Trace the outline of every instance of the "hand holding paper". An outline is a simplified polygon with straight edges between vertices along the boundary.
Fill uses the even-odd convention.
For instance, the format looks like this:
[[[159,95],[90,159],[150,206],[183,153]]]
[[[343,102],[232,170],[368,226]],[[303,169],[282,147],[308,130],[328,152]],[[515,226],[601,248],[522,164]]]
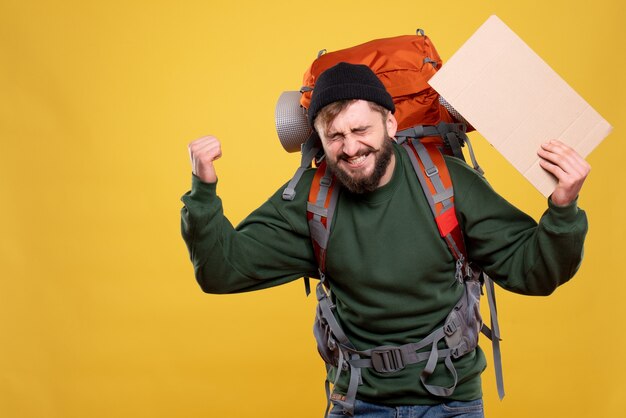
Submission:
[[[551,196],[552,202],[558,206],[566,206],[576,199],[580,191],[585,180],[591,169],[590,165],[574,150],[560,141],[553,140],[543,144],[537,154],[540,158],[539,163],[541,167],[553,175],[557,179],[557,184]]]

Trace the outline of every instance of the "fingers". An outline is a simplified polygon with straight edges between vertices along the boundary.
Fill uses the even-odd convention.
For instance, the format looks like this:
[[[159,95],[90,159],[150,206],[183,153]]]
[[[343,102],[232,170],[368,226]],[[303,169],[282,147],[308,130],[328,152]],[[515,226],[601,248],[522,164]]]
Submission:
[[[590,165],[573,149],[562,142],[557,140],[552,140],[543,144],[538,152],[540,159],[540,166],[557,178],[557,185],[552,196],[552,201],[558,205],[566,205],[576,198],[583,184],[591,169]]]
[[[191,159],[201,159],[206,162],[210,162],[219,159],[221,156],[221,146],[220,141],[216,138],[212,136],[206,136],[191,142],[188,147]]]
[[[209,183],[214,183],[217,179],[217,178],[213,162],[222,156],[221,145],[220,141],[216,138],[212,136],[206,136],[191,142],[188,147],[192,168],[192,172],[204,182]]]
[[[558,140],[553,140],[546,143],[542,144],[541,148],[537,154],[543,159],[540,162],[544,168],[551,172],[558,178],[569,175],[580,177],[586,177],[590,170],[590,166],[575,150]]]

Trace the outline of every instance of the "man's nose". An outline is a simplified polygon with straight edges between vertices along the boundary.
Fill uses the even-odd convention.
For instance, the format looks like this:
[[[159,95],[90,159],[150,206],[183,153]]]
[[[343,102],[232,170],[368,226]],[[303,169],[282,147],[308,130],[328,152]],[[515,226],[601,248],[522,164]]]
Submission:
[[[343,144],[343,153],[350,157],[355,156],[358,152],[360,148],[359,142],[357,138],[353,135],[347,135],[344,137]]]

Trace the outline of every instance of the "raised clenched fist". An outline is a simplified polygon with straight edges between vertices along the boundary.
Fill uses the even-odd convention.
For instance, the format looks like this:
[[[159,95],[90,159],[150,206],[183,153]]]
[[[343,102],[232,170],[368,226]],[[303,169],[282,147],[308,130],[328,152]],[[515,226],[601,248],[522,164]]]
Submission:
[[[214,183],[218,180],[214,166],[214,162],[222,156],[221,145],[220,141],[216,138],[212,136],[205,136],[190,143],[188,147],[192,168],[192,172],[202,181],[206,183]]]

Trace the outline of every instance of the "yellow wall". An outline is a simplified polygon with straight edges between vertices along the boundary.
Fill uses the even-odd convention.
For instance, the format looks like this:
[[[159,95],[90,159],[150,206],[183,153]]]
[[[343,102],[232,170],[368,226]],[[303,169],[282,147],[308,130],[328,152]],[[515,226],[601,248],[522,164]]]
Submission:
[[[624,188],[625,44],[625,6],[618,0],[588,2],[519,0],[507,1],[388,2],[323,0],[311,2],[273,1],[46,1],[2,0],[0,7],[0,417],[318,417],[324,408],[323,371],[310,331],[315,300],[305,299],[301,282],[250,295],[205,296],[196,285],[179,230],[179,196],[189,188],[188,142],[209,132],[223,139],[224,158],[219,162],[220,188],[230,220],[237,223],[291,175],[299,157],[282,152],[273,128],[274,104],[281,91],[298,89],[306,66],[321,48],[333,50],[376,38],[409,33],[424,27],[446,60],[490,14],[498,14],[616,128],[613,134],[588,157],[594,168],[580,199],[591,221],[584,265],[575,279],[548,298],[528,298],[499,291],[507,397],[498,402],[490,366],[484,376],[486,409],[490,417],[615,417],[623,414],[626,337],[623,331],[626,314],[623,247],[626,240]],[[538,218],[545,200],[476,135],[476,150],[492,184],[510,200]]]

